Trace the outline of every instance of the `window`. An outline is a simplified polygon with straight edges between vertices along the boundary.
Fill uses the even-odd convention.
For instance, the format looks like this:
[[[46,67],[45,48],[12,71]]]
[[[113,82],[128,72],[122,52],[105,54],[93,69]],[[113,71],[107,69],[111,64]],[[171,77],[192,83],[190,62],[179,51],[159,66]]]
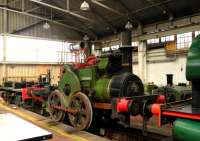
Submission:
[[[190,47],[192,40],[192,32],[187,32],[189,33],[185,33],[179,34],[177,36],[177,49],[187,48]]]
[[[174,41],[175,37],[174,35],[170,35],[170,36],[161,37],[161,42],[167,42]]]
[[[132,42],[132,46],[135,47],[137,47],[139,44],[139,42]]]
[[[64,42],[58,41],[45,40],[39,39],[29,38],[19,37],[7,36],[7,49],[6,53],[7,61],[10,62],[38,62],[49,63],[47,62],[54,63],[63,61],[64,55],[63,57],[63,53],[66,49],[69,53],[69,45]],[[66,59],[67,63],[69,61],[67,57],[66,56],[67,61]]]
[[[200,33],[200,31],[195,31],[195,37],[197,37]]]
[[[103,53],[104,52],[106,52],[110,51],[110,47],[106,47],[102,48]]]
[[[154,38],[156,39],[151,39],[147,40],[147,44],[155,44],[159,43],[159,38]]]
[[[118,50],[119,49],[119,45],[113,45],[112,47],[111,45],[111,50]]]

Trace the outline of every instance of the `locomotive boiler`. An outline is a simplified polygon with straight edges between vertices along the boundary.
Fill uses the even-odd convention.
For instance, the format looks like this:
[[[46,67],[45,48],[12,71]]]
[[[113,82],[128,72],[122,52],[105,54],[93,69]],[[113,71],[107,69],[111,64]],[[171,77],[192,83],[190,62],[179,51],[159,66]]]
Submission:
[[[117,100],[117,98],[130,97],[135,96],[139,96],[144,95],[144,89],[143,84],[139,77],[132,73],[132,56],[131,35],[131,31],[126,31],[121,34],[121,43],[120,52],[112,53],[108,53],[103,55],[98,58],[91,56],[87,58],[85,63],[80,63],[78,64],[65,66],[63,73],[61,77],[58,85],[59,89],[51,93],[48,99],[49,111],[52,118],[57,121],[62,121],[67,112],[70,123],[79,130],[89,128],[93,118],[96,109],[100,109],[104,111],[110,111],[110,117],[117,118],[119,117],[114,115],[113,109],[117,110],[116,104],[121,102],[121,106],[118,106],[118,110],[123,110],[127,111],[128,109],[127,105],[131,102],[128,100]],[[123,114],[124,118],[119,118],[125,123],[128,116],[124,115]],[[83,50],[87,47],[82,47]]]

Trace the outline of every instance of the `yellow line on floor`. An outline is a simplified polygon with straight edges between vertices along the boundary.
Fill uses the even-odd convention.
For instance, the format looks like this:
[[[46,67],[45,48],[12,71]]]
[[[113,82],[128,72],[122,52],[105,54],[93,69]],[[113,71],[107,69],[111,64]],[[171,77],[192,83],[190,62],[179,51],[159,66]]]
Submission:
[[[60,135],[66,137],[70,138],[76,141],[90,141],[82,137],[80,137],[76,135],[72,135],[61,129],[57,127],[50,126],[47,124],[41,121],[37,121],[39,120],[35,118],[28,115],[29,114],[24,114],[16,109],[13,109],[0,103],[0,107],[1,107],[9,112],[10,112],[19,116],[24,119],[29,121],[39,126],[48,130],[52,130],[51,131]]]

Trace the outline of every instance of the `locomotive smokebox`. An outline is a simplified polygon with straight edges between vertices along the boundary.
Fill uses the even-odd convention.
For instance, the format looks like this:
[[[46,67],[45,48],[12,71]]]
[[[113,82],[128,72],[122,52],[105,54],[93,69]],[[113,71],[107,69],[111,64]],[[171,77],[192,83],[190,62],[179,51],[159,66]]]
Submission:
[[[132,73],[132,51],[133,47],[132,46],[132,32],[129,30],[127,30],[121,33],[121,45],[119,49],[120,49],[122,56],[122,64],[123,70],[124,72],[128,72]]]

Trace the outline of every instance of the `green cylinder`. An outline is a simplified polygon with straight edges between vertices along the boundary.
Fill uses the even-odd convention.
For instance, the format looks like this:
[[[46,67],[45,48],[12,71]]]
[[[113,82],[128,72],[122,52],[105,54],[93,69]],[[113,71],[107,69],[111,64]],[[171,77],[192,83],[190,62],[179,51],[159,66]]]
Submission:
[[[197,36],[193,41],[191,47],[190,47],[187,59],[186,72],[186,76],[187,80],[191,81],[192,80],[196,79],[200,79],[200,62],[199,64],[200,58],[200,36]]]
[[[185,141],[200,141],[200,121],[197,121],[185,119],[178,119],[174,122],[173,131],[173,135],[176,140]]]
[[[101,78],[96,82],[95,89],[96,94],[95,92],[95,98],[100,101],[105,101],[110,100],[110,99],[109,84],[111,80],[112,79],[106,78]]]

